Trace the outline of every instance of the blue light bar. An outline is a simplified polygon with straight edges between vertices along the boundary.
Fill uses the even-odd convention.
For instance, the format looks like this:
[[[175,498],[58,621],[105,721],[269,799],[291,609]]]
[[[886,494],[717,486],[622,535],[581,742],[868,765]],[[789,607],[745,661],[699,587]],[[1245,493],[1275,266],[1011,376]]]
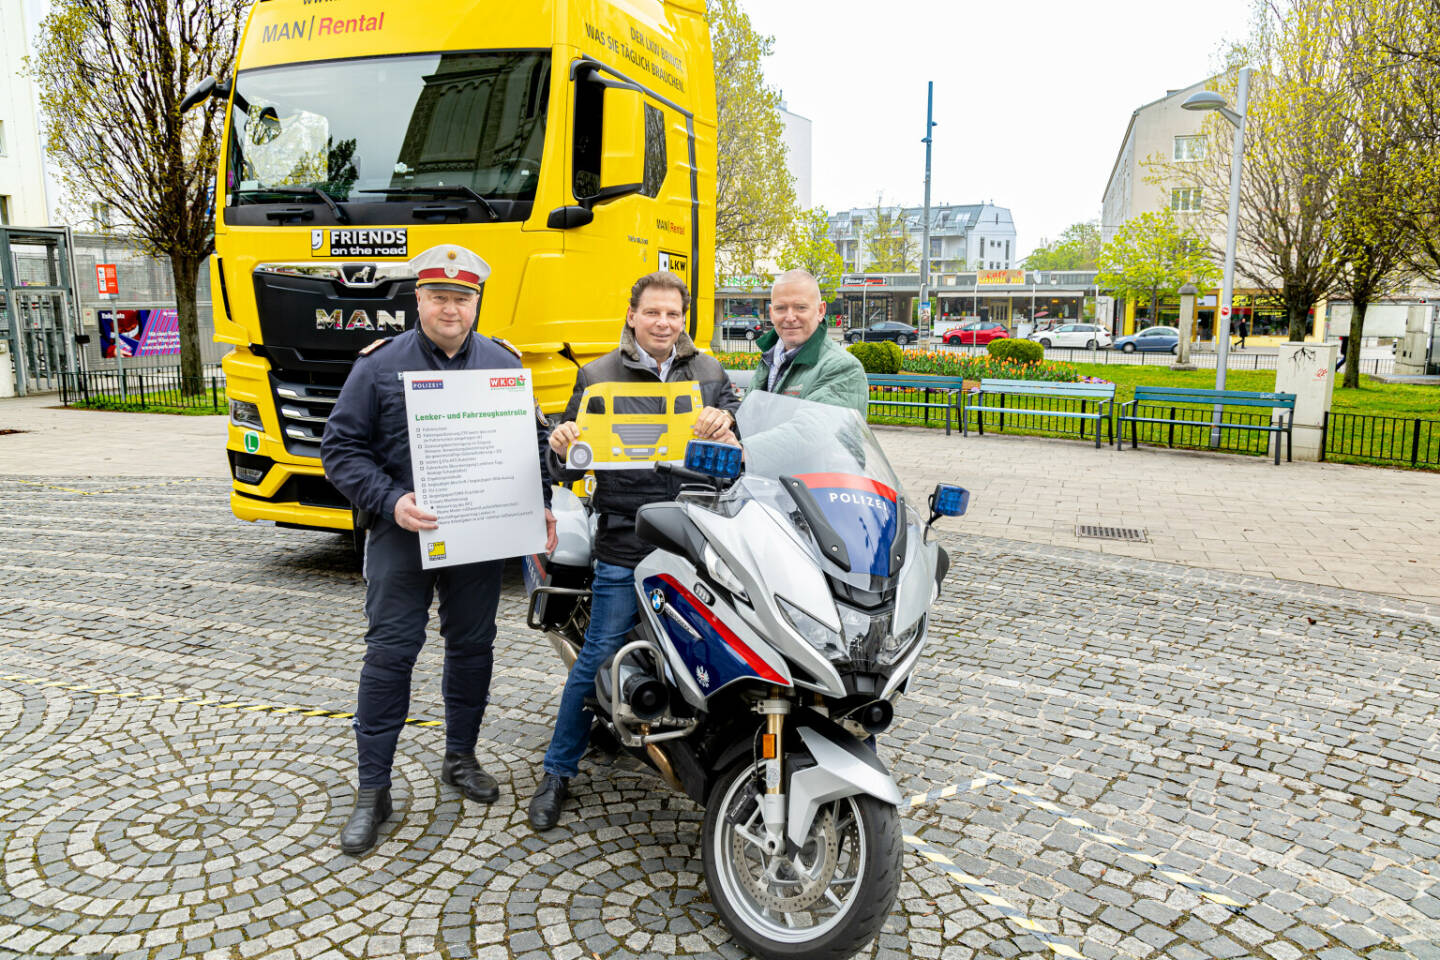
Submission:
[[[957,485],[941,483],[937,485],[933,498],[933,509],[938,515],[954,517],[963,515],[967,511],[970,494],[968,490]]]
[[[684,465],[687,469],[722,479],[737,478],[740,472],[742,452],[740,447],[718,442],[691,440],[686,447]]]

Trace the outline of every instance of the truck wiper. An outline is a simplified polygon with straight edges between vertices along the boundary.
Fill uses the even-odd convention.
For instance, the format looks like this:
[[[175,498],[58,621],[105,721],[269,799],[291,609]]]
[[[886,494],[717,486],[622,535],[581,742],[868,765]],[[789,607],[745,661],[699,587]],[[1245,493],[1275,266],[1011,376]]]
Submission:
[[[463,197],[477,203],[494,219],[500,219],[500,215],[488,199],[470,187],[462,185],[453,186],[422,186],[398,188],[369,189],[356,191],[362,193],[388,195],[415,195],[441,197]]]
[[[322,200],[330,210],[338,222],[345,224],[353,223],[351,218],[339,204],[332,195],[317,186],[308,187],[274,187],[243,189],[237,192],[241,194],[268,194],[295,197],[310,197]]]

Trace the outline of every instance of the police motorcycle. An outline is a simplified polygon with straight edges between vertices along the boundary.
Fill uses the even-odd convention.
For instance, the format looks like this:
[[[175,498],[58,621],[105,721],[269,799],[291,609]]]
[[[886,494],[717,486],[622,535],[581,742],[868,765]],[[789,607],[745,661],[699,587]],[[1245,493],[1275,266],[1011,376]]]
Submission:
[[[875,438],[857,411],[764,392],[750,392],[736,414],[745,453],[724,444],[690,441],[683,465],[657,464],[685,482],[678,500],[644,506],[637,514],[637,534],[656,549],[635,568],[640,621],[598,677],[591,707],[604,731],[704,809],[702,861],[712,903],[736,940],[761,958],[847,958],[872,940],[891,911],[901,877],[900,791],[875,750],[873,738],[885,730],[926,646],[929,608],[948,569],[948,556],[926,536],[938,517],[962,515],[970,495],[961,487],[941,483],[930,497],[928,519],[909,502]],[[594,524],[580,498],[559,489],[553,503],[559,543],[552,555],[526,559],[530,627],[544,631],[567,667],[574,662],[588,623],[590,555]]]

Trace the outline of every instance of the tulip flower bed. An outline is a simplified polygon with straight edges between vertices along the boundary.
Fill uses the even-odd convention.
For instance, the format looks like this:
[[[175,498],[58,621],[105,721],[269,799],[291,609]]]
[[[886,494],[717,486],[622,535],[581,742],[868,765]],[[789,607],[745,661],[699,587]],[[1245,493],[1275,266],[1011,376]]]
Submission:
[[[1074,382],[1080,378],[1075,366],[1065,362],[1045,361],[1034,363],[1021,363],[1011,360],[1000,360],[987,356],[962,356],[942,351],[904,350],[901,373],[953,376],[974,380],[987,378],[1002,379],[1024,379],[1060,382]],[[715,357],[725,368],[734,370],[753,369],[759,364],[759,352],[716,352]]]

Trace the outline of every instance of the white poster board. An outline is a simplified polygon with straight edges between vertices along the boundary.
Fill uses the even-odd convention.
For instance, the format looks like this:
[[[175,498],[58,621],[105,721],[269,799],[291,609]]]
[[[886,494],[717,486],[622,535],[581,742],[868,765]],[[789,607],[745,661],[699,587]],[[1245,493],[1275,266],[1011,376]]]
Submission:
[[[428,569],[543,552],[546,535],[534,406],[529,370],[513,369],[403,372],[409,439],[417,505],[439,516],[437,529],[419,533],[422,567]]]

